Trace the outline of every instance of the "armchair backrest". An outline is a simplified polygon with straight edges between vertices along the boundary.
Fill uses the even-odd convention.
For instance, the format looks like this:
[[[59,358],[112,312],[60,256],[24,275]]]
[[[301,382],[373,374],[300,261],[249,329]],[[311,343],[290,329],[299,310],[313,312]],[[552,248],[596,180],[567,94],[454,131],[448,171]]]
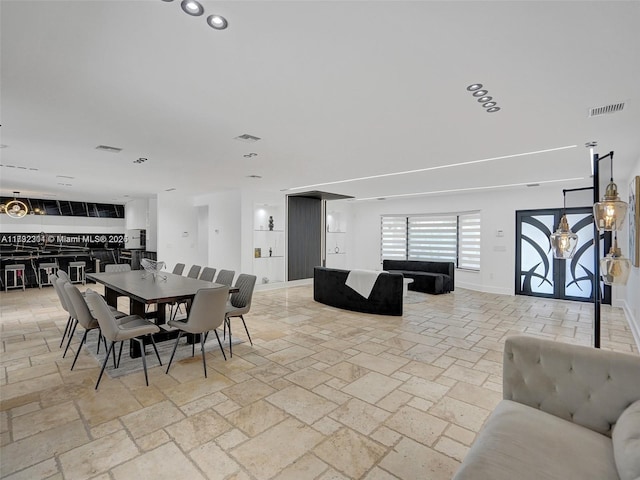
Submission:
[[[507,338],[505,342],[503,369],[503,395],[505,399],[516,401],[541,410],[608,436],[621,413],[633,402],[640,399],[640,356],[553,341],[534,337],[518,335]]]

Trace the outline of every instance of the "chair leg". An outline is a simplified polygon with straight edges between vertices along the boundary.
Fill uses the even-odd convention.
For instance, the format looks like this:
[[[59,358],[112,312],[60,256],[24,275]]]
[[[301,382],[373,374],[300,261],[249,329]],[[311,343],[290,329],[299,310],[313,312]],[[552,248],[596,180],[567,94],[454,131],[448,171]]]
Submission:
[[[83,344],[85,343],[88,332],[88,330],[85,330],[80,344],[76,352],[73,363],[72,364],[71,369],[72,371],[74,367],[78,358],[79,354]]]
[[[78,322],[76,319],[71,330],[68,340],[67,345],[63,354],[63,358],[65,358],[65,357],[74,334],[75,334],[75,330],[77,326]]]
[[[99,336],[98,340],[97,345],[96,355],[98,355],[100,351],[100,346],[102,338],[101,330],[98,327]]]
[[[150,334],[151,341],[155,352],[157,357],[159,361],[160,366],[162,366],[162,364],[157,347],[156,342],[155,344],[155,339],[153,338],[153,334]]]
[[[225,361],[227,360],[223,347],[216,329],[214,332],[218,341],[219,345]]]
[[[112,341],[110,345],[104,360],[95,388],[95,390],[97,390],[107,363],[110,354],[114,347],[116,341]]]
[[[205,378],[207,378],[207,372],[205,356],[205,346],[204,348],[205,341],[205,337],[204,333],[201,333],[201,342],[200,340],[201,346],[201,350],[203,365],[204,370]]]
[[[64,340],[66,337],[70,327],[71,327],[72,323],[72,318],[73,317],[69,316],[63,334],[59,347],[60,348],[62,348],[63,343],[64,345]]]
[[[192,357],[196,356],[195,355],[195,333],[192,337]]]
[[[253,345],[252,342],[250,335],[248,331],[246,323],[242,315],[240,315],[240,317],[243,323],[245,330],[250,341],[250,344]]]
[[[180,330],[176,339],[174,346],[167,369],[165,373],[168,374],[168,373],[178,345],[179,340],[182,334],[182,331]]]
[[[130,340],[135,340],[140,344],[141,352],[141,356],[143,367],[145,377],[145,381],[147,386],[149,385],[148,380],[147,368],[146,363],[146,357],[144,344],[144,340],[141,338],[134,338]]]
[[[232,335],[230,319],[229,317],[225,318],[225,322],[227,325],[229,333],[229,342],[230,352],[230,356],[232,359]]]
[[[123,345],[124,341],[121,341],[120,344],[120,348],[117,361],[115,368],[118,368],[121,360],[122,351],[123,349]],[[144,355],[144,347],[142,350],[142,354]],[[115,355],[115,350],[114,353]],[[115,356],[114,359],[115,361]]]

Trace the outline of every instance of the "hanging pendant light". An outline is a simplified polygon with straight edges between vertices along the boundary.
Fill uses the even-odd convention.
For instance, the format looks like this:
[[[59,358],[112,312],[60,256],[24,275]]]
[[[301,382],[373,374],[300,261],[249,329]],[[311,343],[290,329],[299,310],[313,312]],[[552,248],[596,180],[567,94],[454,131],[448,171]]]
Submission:
[[[618,194],[617,187],[613,180],[613,152],[610,153],[611,161],[611,173],[610,182],[607,187],[602,201],[595,203],[593,208],[594,212],[594,218],[599,231],[614,231],[622,229],[628,208],[628,204],[620,199]]]
[[[14,200],[8,202],[5,206],[4,210],[9,217],[16,218],[21,218],[28,214],[28,209],[27,205],[23,202],[17,199],[17,195],[21,192],[14,192]]]
[[[613,246],[610,249],[609,253],[600,261],[601,273],[604,283],[608,285],[626,285],[630,273],[631,263],[629,259],[622,256],[621,250],[617,244],[617,234],[615,234]]]
[[[561,259],[569,259],[573,257],[578,243],[578,235],[571,231],[568,222],[566,214],[566,191],[563,189],[564,204],[563,213],[556,232],[550,235],[550,245],[553,252],[554,258]]]

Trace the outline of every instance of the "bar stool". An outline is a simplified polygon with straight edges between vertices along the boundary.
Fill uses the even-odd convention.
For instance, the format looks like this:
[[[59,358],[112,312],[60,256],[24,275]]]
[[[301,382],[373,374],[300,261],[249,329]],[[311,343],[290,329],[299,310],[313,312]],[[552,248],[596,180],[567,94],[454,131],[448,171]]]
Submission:
[[[52,275],[55,277],[57,273],[58,267],[57,263],[41,263],[38,267],[38,275],[39,289],[46,285],[53,285],[50,279]],[[43,270],[45,273],[45,275],[42,274]]]
[[[25,291],[25,264],[12,264],[5,266],[4,276],[5,292],[10,288],[21,288]],[[12,286],[8,286],[8,273],[13,273],[13,282]],[[18,285],[18,278],[20,279],[21,285]]]
[[[85,271],[86,263],[85,261],[73,261],[69,262],[68,269],[68,274],[70,278],[71,283],[82,283],[84,286],[86,283]],[[75,280],[72,274],[72,268],[75,272]]]

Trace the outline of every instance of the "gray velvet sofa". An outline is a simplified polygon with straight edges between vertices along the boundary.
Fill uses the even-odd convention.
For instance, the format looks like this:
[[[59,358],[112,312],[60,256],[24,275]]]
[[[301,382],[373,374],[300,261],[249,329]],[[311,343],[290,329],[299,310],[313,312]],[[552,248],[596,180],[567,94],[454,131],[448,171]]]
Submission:
[[[620,353],[523,336],[514,336],[506,340],[504,352],[503,383],[503,398],[483,427],[453,480],[574,480],[637,480],[640,476],[640,356]]]
[[[407,286],[409,290],[433,294],[439,294],[448,293],[454,290],[454,277],[455,267],[454,263],[450,262],[418,261],[402,260],[383,260],[383,270],[392,273],[402,273],[405,277],[415,280]]]
[[[338,308],[367,313],[383,315],[403,316],[403,278],[402,274],[381,273],[378,277],[368,298],[365,298],[345,284],[350,270],[321,267],[315,267],[313,287],[315,301]]]

